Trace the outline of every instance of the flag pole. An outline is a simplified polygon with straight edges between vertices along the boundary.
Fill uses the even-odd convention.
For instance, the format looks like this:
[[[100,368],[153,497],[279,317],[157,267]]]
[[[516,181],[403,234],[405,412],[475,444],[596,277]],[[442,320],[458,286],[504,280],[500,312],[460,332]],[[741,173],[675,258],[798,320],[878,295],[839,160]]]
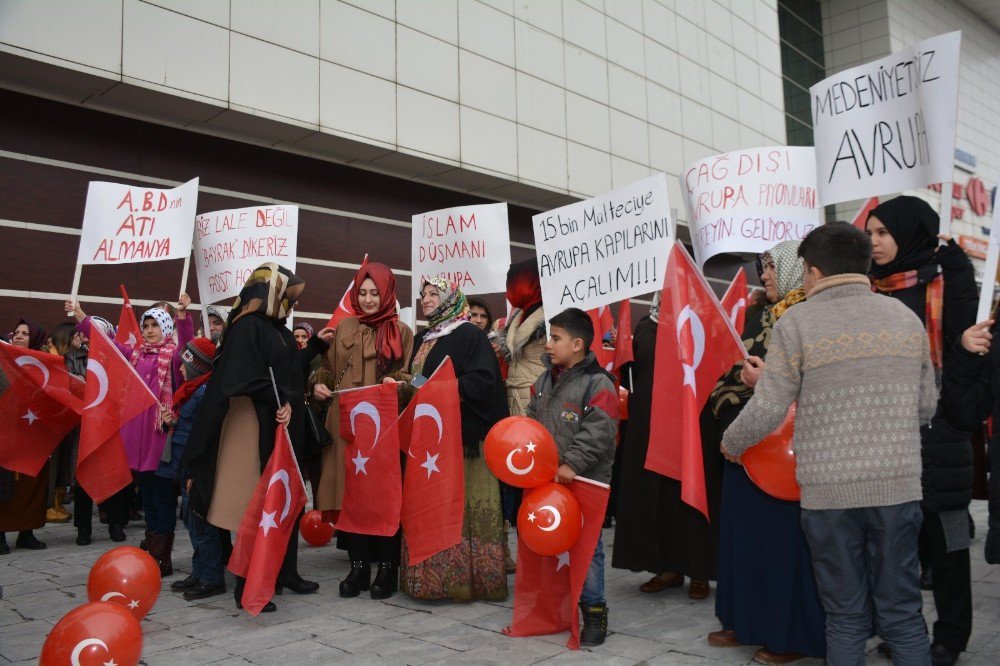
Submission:
[[[78,293],[82,274],[82,264],[78,262],[76,266],[73,280],[71,290],[70,300],[75,304],[77,304]],[[75,317],[75,313],[71,312],[66,315],[71,318]]]

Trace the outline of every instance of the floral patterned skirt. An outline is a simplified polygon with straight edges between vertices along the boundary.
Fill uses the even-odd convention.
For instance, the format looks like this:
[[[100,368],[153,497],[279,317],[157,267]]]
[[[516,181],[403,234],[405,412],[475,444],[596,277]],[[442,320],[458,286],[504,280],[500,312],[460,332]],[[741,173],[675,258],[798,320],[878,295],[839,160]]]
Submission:
[[[408,555],[405,536],[402,543],[401,578],[401,589],[414,599],[433,600],[449,599],[460,600],[504,600],[508,597],[507,579],[504,563],[504,545],[505,541],[499,484],[487,467],[480,442],[480,456],[474,459],[464,459],[465,488],[465,504],[462,542],[414,566],[408,566]]]

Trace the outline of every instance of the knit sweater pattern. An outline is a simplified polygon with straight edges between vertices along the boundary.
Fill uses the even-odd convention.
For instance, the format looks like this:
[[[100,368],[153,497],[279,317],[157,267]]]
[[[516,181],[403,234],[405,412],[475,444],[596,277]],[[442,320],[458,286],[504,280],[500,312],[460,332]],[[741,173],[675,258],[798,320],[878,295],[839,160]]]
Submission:
[[[733,455],[741,455],[781,425],[790,405],[797,400],[793,440],[802,509],[817,510],[888,506],[921,499],[920,425],[929,423],[935,412],[938,393],[925,330],[918,318],[901,302],[872,292],[866,276],[853,274],[828,277],[817,282],[805,301],[787,310],[773,329],[763,374],[749,403],[723,435],[723,448]]]

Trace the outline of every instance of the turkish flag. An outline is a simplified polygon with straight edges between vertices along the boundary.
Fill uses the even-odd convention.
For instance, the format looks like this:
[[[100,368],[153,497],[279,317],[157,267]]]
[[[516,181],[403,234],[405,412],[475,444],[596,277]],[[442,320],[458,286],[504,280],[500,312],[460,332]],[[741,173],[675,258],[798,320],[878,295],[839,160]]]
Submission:
[[[450,357],[444,361],[426,382],[418,389],[414,398],[400,417],[400,445],[408,456],[403,484],[401,519],[410,565],[415,565],[461,542],[465,501],[463,448],[458,384]]]
[[[246,580],[241,604],[252,615],[257,616],[274,594],[276,580],[296,521],[307,501],[306,490],[286,428],[276,427],[274,448],[241,521],[228,565],[230,571]]]
[[[397,390],[395,384],[380,384],[357,390],[349,390],[338,395],[340,414],[340,435],[348,444],[345,450],[344,497],[336,528],[346,532],[382,536],[394,536],[399,529],[402,500],[402,476],[400,463]]]
[[[130,347],[134,347],[143,339],[140,327],[126,291],[124,284],[120,284],[120,289],[123,299],[123,304],[115,334],[115,341],[123,345]]]
[[[518,543],[512,624],[502,631],[509,636],[530,636],[550,634],[571,630],[567,646],[571,649],[579,649],[579,617],[578,604],[601,531],[611,486],[578,476],[568,487],[579,503],[583,519],[583,526],[579,537],[571,549],[557,556],[542,556],[533,552],[519,539]]]
[[[83,406],[84,382],[67,372],[62,356],[13,346],[0,341],[0,466],[6,469],[36,477],[52,452],[71,430],[79,424]]]
[[[335,329],[341,321],[356,314],[351,304],[351,293],[354,288],[354,280],[352,279],[334,311],[325,328]],[[369,255],[366,253],[361,264],[361,268],[365,266]]]
[[[866,222],[872,210],[879,205],[879,201],[878,197],[870,197],[856,214],[854,219],[852,225],[861,230],[866,231]]]
[[[656,341],[650,429],[655,435],[650,438],[645,464],[646,469],[681,482],[681,499],[708,517],[699,416],[719,378],[738,361],[746,357],[746,351],[727,314],[682,244],[675,242],[667,262]]]
[[[620,385],[622,379],[621,368],[626,364],[634,361],[633,350],[633,334],[630,303],[629,299],[623,299],[619,306],[617,332],[614,361],[613,371]]]
[[[100,503],[133,481],[119,432],[127,422],[159,402],[131,365],[98,326],[91,326],[86,382],[77,465],[77,477],[80,484],[96,503]]]
[[[605,349],[603,346],[603,334],[613,329],[613,321],[611,317],[610,309],[605,306],[599,308],[588,310],[587,313],[590,317],[594,330],[594,337],[591,345],[591,349],[594,353],[598,363],[602,368],[609,372],[613,371],[615,358],[615,349]]]
[[[741,336],[745,326],[745,320],[748,290],[746,274],[741,266],[721,300],[723,311],[728,315],[735,330]]]

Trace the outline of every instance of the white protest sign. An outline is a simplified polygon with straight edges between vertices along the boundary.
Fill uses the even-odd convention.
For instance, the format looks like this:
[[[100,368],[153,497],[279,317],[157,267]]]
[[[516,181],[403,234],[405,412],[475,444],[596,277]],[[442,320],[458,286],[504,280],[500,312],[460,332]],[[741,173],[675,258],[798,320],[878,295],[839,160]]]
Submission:
[[[466,295],[502,292],[506,291],[506,275],[511,262],[507,204],[500,203],[457,207],[428,212],[412,216],[412,303],[416,299],[422,284],[428,277],[439,277],[456,282]]]
[[[662,284],[663,273],[673,237],[665,174],[661,173],[600,196],[537,215],[532,217],[544,308],[548,319],[571,306],[586,310],[654,291]]]
[[[95,181],[89,184],[77,261],[78,265],[130,263],[188,258],[191,252],[194,221],[197,204],[199,179],[196,178],[173,189],[158,189]]]
[[[925,40],[910,48],[872,62],[840,72],[810,87],[820,206],[923,187],[930,184],[951,182],[954,159],[960,41],[961,32],[953,32]]]
[[[297,252],[298,206],[272,205],[210,212],[197,216],[194,246],[196,271],[202,304],[210,304],[236,297],[255,268],[264,263],[275,262],[291,271],[295,270]]]
[[[801,239],[820,223],[816,189],[815,154],[813,147],[766,147],[736,151],[711,157],[692,164],[679,178],[687,209],[694,254],[699,266],[720,252],[761,254],[781,241]]]
[[[981,292],[977,312],[976,322],[982,322],[989,317],[993,301],[993,297],[998,265],[1000,261],[1000,211],[1000,206],[994,203],[993,214],[983,275]]]

